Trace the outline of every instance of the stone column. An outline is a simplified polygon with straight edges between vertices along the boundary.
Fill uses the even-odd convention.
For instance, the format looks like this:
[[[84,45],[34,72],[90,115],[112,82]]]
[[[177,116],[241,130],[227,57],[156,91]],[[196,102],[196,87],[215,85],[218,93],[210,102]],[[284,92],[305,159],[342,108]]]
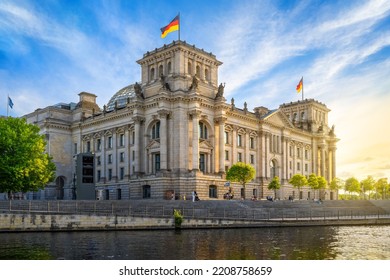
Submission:
[[[168,137],[167,130],[167,119],[169,112],[166,110],[159,110],[158,112],[160,119],[160,167],[161,171],[166,171],[167,169],[167,154],[168,156],[167,147],[167,141]]]
[[[244,158],[245,156],[245,162],[246,164],[250,164],[250,159],[249,144],[250,146],[249,140],[250,132],[248,128],[246,131],[246,135],[245,133],[244,137],[245,153]]]
[[[325,177],[325,146],[321,146],[321,162],[320,160],[321,168],[321,173],[320,175],[324,177]]]
[[[224,117],[219,117],[221,118],[217,118],[216,121],[218,123],[219,127],[218,151],[219,153],[219,165],[218,167],[220,175],[225,173],[225,144],[224,135],[225,137],[224,130],[225,121],[228,119]]]
[[[124,142],[125,146],[125,164],[126,162],[125,169],[125,175],[124,179],[127,180],[130,178],[130,173],[129,158],[130,160],[129,148],[128,148],[130,145],[129,133],[129,129],[125,129],[125,140],[124,138],[125,144]]]
[[[135,159],[134,157],[135,170],[134,170],[136,175],[139,175],[141,169],[140,154],[140,146],[141,130],[140,128],[143,118],[138,116],[134,116],[136,117],[133,117],[135,133],[134,145]]]
[[[264,163],[264,178],[267,178],[268,176],[269,164],[269,160],[268,156],[269,152],[268,152],[270,148],[269,147],[268,140],[270,135],[267,131],[265,134],[264,132],[264,147],[263,149],[265,162]]]
[[[238,130],[237,126],[233,126],[232,137],[232,164],[238,163],[237,162],[237,128]]]
[[[106,143],[105,139],[106,137],[103,132],[101,135],[101,168],[101,182],[105,183],[106,179],[106,165],[107,167],[106,160]]]
[[[112,136],[112,180],[116,182],[118,178],[117,173],[118,166],[117,161],[117,133],[114,129]]]
[[[199,127],[198,129],[199,123],[199,117],[202,111],[198,110],[194,110],[191,112],[193,128],[192,147],[192,170],[198,171],[199,169]]]
[[[329,179],[331,180],[336,177],[336,148],[333,148],[332,151],[332,178]]]

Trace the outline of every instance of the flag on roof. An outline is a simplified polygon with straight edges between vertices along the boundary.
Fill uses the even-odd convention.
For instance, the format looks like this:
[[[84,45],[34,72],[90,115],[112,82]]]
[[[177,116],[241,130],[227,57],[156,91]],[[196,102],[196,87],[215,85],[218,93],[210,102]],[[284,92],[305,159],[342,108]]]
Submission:
[[[170,33],[174,31],[178,31],[179,30],[179,26],[180,16],[178,15],[166,26],[161,28],[161,38],[165,38],[166,37],[168,33]]]
[[[301,90],[302,90],[303,86],[303,76],[296,87],[296,90],[298,94]]]

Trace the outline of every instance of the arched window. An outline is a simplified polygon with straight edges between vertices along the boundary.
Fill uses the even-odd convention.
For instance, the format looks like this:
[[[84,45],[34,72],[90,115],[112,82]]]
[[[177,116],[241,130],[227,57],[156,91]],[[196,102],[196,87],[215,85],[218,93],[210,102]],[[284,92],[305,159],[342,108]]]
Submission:
[[[206,67],[205,72],[205,79],[208,81],[210,81],[210,78],[209,71]]]
[[[163,65],[160,65],[159,68],[159,77],[162,75],[164,75],[163,70]]]
[[[152,139],[159,139],[160,137],[160,121],[156,122],[152,127]]]
[[[196,67],[196,76],[199,78],[201,78],[200,67],[198,64]]]
[[[203,122],[199,122],[199,138],[202,139],[208,139],[208,132],[207,127]]]
[[[150,80],[156,79],[155,78],[155,69],[153,68],[151,68],[150,73]]]

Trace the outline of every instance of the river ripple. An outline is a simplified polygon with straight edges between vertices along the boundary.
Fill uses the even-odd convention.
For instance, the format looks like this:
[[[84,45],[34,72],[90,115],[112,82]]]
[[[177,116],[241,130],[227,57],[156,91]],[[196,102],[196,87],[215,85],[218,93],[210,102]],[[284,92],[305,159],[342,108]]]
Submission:
[[[301,259],[312,260],[338,259],[349,260],[357,260],[390,259],[390,226],[342,226],[338,227],[329,226],[325,227],[295,227],[273,228],[186,230],[179,231],[167,230],[131,231],[69,232],[20,233],[0,233],[0,259],[71,259],[76,260],[87,259],[102,260],[106,259],[163,260],[185,260],[206,259],[210,260],[243,259],[297,260]]]

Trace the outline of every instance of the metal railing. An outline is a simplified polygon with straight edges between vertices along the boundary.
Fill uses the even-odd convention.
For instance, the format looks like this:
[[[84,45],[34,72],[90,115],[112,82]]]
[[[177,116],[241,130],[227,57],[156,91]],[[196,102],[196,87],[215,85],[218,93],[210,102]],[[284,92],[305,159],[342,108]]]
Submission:
[[[328,220],[346,220],[369,219],[390,219],[390,214],[384,210],[379,208],[375,209],[369,209],[329,208],[322,209],[291,207],[282,209],[280,208],[243,208],[239,207],[211,208],[195,206],[163,204],[153,206],[134,203],[123,201],[42,201],[20,200],[10,200],[8,201],[0,201],[0,212],[5,213],[53,214],[64,214],[74,215],[78,214],[91,215],[108,215],[131,216],[172,218],[174,209],[180,210],[185,218],[202,219],[231,219],[261,221],[274,221],[278,220],[287,221]]]

